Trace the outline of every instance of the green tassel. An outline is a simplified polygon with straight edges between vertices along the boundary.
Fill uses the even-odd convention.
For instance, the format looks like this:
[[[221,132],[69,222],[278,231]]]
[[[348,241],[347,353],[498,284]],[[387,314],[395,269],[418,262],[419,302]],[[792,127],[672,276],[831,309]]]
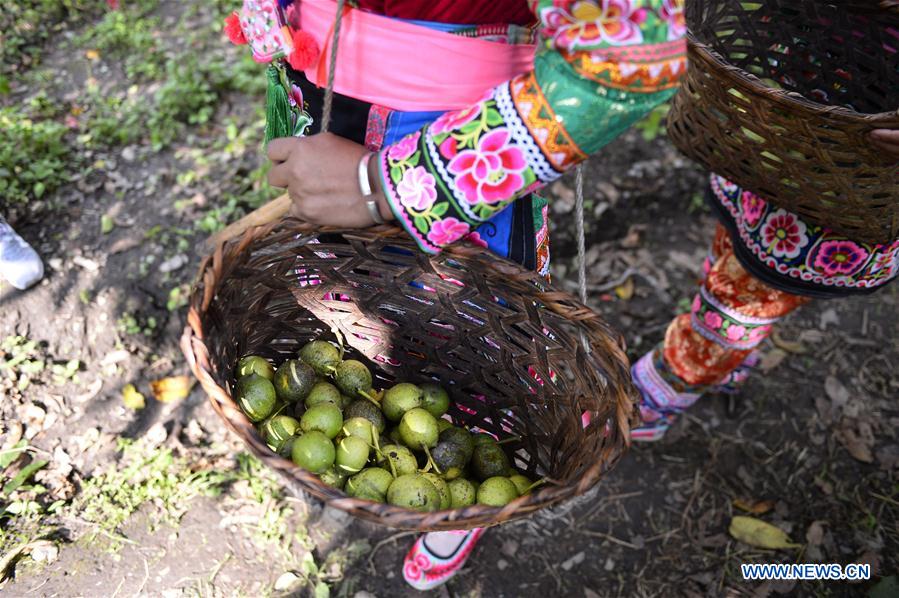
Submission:
[[[281,81],[279,70],[274,64],[270,64],[267,70],[266,116],[265,137],[264,141],[266,145],[275,138],[291,136],[291,109],[287,92]]]

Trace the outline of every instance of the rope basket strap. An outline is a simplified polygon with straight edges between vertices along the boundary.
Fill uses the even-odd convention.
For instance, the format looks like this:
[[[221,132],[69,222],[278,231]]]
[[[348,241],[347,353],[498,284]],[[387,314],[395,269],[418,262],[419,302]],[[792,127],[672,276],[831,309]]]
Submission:
[[[669,113],[668,132],[679,149],[711,170],[816,224],[826,226],[855,240],[869,243],[890,242],[899,236],[899,173],[895,161],[872,145],[867,135],[875,128],[899,129],[899,5],[895,2],[828,2],[820,0],[770,0],[749,4],[733,0],[687,0],[689,69]]]

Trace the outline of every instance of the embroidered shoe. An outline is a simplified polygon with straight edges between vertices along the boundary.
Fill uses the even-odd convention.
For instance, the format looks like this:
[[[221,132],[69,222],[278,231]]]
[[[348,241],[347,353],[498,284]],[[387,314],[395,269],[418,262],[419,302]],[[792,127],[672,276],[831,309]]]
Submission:
[[[403,568],[403,576],[406,582],[415,589],[424,591],[432,589],[448,581],[463,567],[484,529],[476,528],[469,531],[450,531],[437,533],[459,536],[457,545],[448,552],[447,556],[438,556],[434,551],[442,552],[435,546],[430,548],[428,542],[430,534],[421,534],[405,557]]]
[[[658,414],[657,412],[656,417],[653,421],[647,421],[645,414],[644,420],[642,425],[631,430],[631,440],[638,442],[654,442],[662,439],[667,431],[673,423],[673,415]],[[641,416],[644,411],[641,407]]]
[[[681,381],[668,371],[659,351],[653,350],[646,354],[632,366],[632,378],[641,395],[639,407],[643,424],[631,430],[631,439],[638,442],[651,442],[660,440],[673,423],[676,416],[690,406],[704,394],[711,393],[735,394],[761,359],[757,351],[752,351],[743,362],[716,385],[706,386],[691,386]]]
[[[22,237],[18,235],[4,219],[0,216],[0,275],[8,281],[14,287],[20,290],[24,290],[36,283],[43,277],[44,269],[41,259],[37,253]]]

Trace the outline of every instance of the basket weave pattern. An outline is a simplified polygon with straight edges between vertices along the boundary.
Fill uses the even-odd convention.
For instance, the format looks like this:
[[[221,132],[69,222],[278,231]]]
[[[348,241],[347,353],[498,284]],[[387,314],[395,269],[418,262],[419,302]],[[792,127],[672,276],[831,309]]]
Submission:
[[[892,1],[763,0],[749,5],[737,0],[687,0],[689,68],[681,89],[673,100],[668,123],[669,135],[681,151],[711,170],[764,197],[776,205],[858,241],[887,243],[899,237],[899,166],[871,144],[866,135],[875,128],[899,129],[899,53],[884,48],[899,48],[899,3]]]
[[[221,246],[202,264],[181,345],[191,368],[209,396],[213,408],[258,458],[322,501],[364,519],[397,528],[424,530],[470,529],[518,518],[589,490],[617,460],[625,448],[635,410],[627,360],[619,339],[596,314],[566,293],[547,288],[543,279],[474,245],[457,245],[434,257],[419,252],[402,230],[385,226],[359,231],[314,228],[293,219],[247,231],[241,238]],[[479,505],[429,514],[351,498],[269,450],[231,396],[234,363],[245,354],[260,354],[277,362],[296,355],[298,348],[313,338],[337,339],[336,330],[345,340],[348,356],[362,360],[372,369],[377,389],[399,380],[418,382],[436,379],[449,390],[454,402],[449,413],[457,424],[478,427],[501,437],[520,436],[505,446],[516,466],[533,478],[546,477],[549,483],[501,508]],[[592,349],[588,355],[579,339],[584,332]],[[592,422],[585,427],[581,418],[586,411]]]

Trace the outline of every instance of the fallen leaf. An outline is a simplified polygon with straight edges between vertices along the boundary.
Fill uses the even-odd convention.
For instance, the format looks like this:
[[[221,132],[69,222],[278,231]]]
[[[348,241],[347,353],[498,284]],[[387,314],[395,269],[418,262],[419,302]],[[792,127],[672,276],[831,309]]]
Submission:
[[[742,499],[738,498],[733,501],[733,506],[743,511],[758,515],[766,513],[773,509],[774,505],[773,501],[767,500],[762,500]]]
[[[115,225],[113,218],[105,214],[101,216],[101,234],[108,234],[114,229]]]
[[[850,400],[850,394],[849,392],[839,379],[833,376],[827,376],[824,383],[825,392],[830,399],[834,407],[842,407]]]
[[[560,181],[558,181],[552,185],[551,190],[554,195],[559,199],[567,202],[575,200],[575,194],[573,190]]]
[[[126,407],[133,410],[139,410],[145,408],[145,398],[136,388],[133,384],[127,384],[122,391],[122,399]]]
[[[628,278],[624,283],[614,288],[615,294],[621,299],[625,301],[629,300],[633,297],[635,284],[634,286],[633,278]]]
[[[90,49],[85,51],[85,56],[90,60],[94,61],[98,60],[100,56],[98,51],[93,49]]]
[[[807,352],[807,350],[803,344],[797,341],[791,341],[784,339],[780,336],[779,331],[775,330],[771,335],[771,339],[774,345],[790,353],[799,354],[803,354]]]
[[[806,534],[806,540],[810,546],[818,546],[823,542],[824,529],[822,521],[814,521],[809,527]]]
[[[776,348],[762,355],[759,365],[759,369],[763,372],[767,372],[775,368],[781,364],[788,355],[788,353],[781,349]]]
[[[872,452],[874,441],[873,432],[868,424],[864,422],[859,422],[857,428],[851,419],[844,418],[841,422],[839,427],[834,434],[838,441],[843,445],[853,458],[864,463],[872,463],[874,459]]]
[[[282,574],[276,581],[274,587],[278,591],[287,591],[299,582],[301,578],[291,571],[289,571]]]
[[[138,238],[132,237],[124,237],[115,241],[110,245],[109,250],[110,254],[116,254],[129,251],[142,245],[142,241]]]
[[[636,248],[641,245],[643,236],[646,230],[646,224],[632,224],[629,228],[627,233],[625,236],[620,242],[621,248],[632,249]]]
[[[729,532],[735,539],[755,547],[770,549],[798,548],[800,544],[792,543],[784,531],[768,523],[755,518],[744,516],[734,516],[729,527]]]
[[[186,398],[188,395],[193,384],[193,379],[183,375],[181,376],[174,376],[151,382],[151,388],[154,396],[159,402],[167,403]]]

